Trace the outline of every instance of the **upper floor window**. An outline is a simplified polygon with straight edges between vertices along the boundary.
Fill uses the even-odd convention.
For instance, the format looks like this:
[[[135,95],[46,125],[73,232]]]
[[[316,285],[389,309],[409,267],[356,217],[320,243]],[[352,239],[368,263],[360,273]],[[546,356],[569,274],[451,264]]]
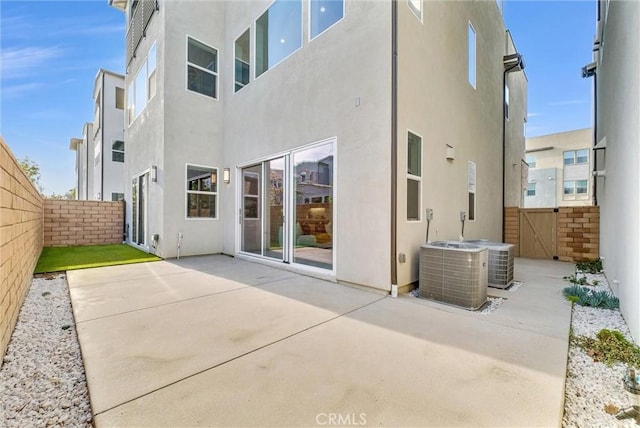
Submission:
[[[234,49],[235,47],[235,92],[237,92],[249,83],[250,79],[250,31],[248,28],[235,42]]]
[[[187,89],[215,99],[217,99],[218,56],[218,51],[214,48],[206,45],[188,36],[187,57]]]
[[[125,148],[124,141],[119,140],[115,140],[112,145],[112,161],[117,162],[124,162],[125,151],[124,150]]]
[[[563,164],[568,165],[581,164],[588,163],[589,151],[588,149],[580,149],[582,150],[568,151],[563,152]]]
[[[314,38],[322,33],[330,27],[339,21],[344,17],[344,0],[310,0],[310,39]]]
[[[116,109],[124,110],[124,88],[116,87],[115,90],[115,105]]]
[[[417,16],[420,21],[422,21],[422,0],[406,0],[408,1],[409,9]]]
[[[476,87],[476,33],[474,28],[469,21],[468,28],[468,80],[471,85],[475,89]]]
[[[209,167],[192,165],[187,165],[186,177],[187,203],[186,218],[216,218],[217,196],[217,169]]]
[[[505,118],[508,119],[509,119],[509,109],[510,93],[508,83],[505,83],[505,89],[504,87],[505,93],[504,95],[505,97],[504,101],[505,105]]]
[[[258,77],[282,61],[302,46],[302,0],[277,0],[256,20],[255,31],[255,76]]]
[[[476,163],[472,161],[468,161],[468,221],[476,221]]]
[[[127,99],[128,103],[127,110],[128,123],[131,124],[145,108],[149,100],[155,95],[156,89],[156,45],[154,43],[148,53],[141,65],[134,79],[129,85]]]
[[[526,196],[535,196],[536,194],[536,183],[534,182],[528,182],[526,190]]]

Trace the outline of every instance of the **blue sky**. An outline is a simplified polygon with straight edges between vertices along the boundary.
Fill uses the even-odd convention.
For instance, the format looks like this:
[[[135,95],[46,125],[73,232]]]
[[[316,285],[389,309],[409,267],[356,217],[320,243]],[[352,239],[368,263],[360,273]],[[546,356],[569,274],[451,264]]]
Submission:
[[[74,186],[74,153],[68,149],[70,138],[81,137],[83,124],[93,119],[92,89],[97,71],[101,68],[124,73],[124,14],[108,5],[107,0],[75,1],[14,1],[0,0],[0,132],[18,159],[27,156],[40,166],[45,195],[56,193],[63,194]],[[529,95],[527,135],[534,136],[591,126],[591,79],[582,79],[580,69],[591,61],[591,49],[595,25],[595,0],[558,2],[507,0],[504,5],[505,22],[512,33],[518,50],[525,56]]]

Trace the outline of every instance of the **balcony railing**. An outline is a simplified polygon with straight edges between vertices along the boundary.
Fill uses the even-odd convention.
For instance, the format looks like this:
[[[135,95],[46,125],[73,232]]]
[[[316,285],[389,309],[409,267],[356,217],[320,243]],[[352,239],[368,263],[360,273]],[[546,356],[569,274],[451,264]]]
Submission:
[[[126,36],[126,63],[128,68],[133,58],[135,58],[137,49],[143,37],[145,37],[147,27],[154,13],[158,10],[159,6],[158,0],[136,0],[132,8],[135,8],[132,13],[129,22],[129,27]]]

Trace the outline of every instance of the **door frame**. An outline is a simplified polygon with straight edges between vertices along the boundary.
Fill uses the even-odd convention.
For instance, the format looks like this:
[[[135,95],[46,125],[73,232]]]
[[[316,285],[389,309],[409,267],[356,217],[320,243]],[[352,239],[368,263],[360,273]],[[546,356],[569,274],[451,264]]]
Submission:
[[[148,168],[132,176],[132,182],[134,178],[138,180],[136,188],[139,195],[140,189],[140,178],[146,175],[146,195],[143,215],[144,219],[143,245],[133,241],[133,231],[131,231],[131,236],[128,236],[128,243],[133,246],[146,252],[150,252],[150,248],[148,237],[149,206],[150,194],[150,182],[151,184],[150,176],[151,169]],[[136,204],[135,211],[139,219],[139,199],[137,194],[136,197]],[[132,214],[131,218],[132,226],[134,221],[133,210],[133,191],[132,193],[131,214]],[[137,219],[136,220],[136,229],[140,228],[139,227]]]

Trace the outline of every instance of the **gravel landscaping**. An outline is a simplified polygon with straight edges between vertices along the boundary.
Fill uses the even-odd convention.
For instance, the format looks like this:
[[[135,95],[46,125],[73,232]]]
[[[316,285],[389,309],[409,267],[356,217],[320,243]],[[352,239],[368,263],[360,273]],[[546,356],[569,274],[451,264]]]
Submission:
[[[63,273],[37,277],[33,279],[0,371],[0,413],[6,426],[11,427],[37,426],[42,427],[92,427],[92,417],[86,381],[72,313],[66,277]],[[611,367],[595,361],[577,346],[572,343],[569,348],[563,427],[633,427],[636,423],[632,420],[618,421],[611,413],[629,405],[628,397],[621,386],[626,367],[622,364],[615,364]],[[593,337],[603,328],[620,331],[631,341],[628,328],[619,310],[585,307],[574,304],[572,323],[572,335]],[[604,275],[586,275],[588,282],[598,281],[598,286],[591,286],[595,290],[610,290]],[[485,315],[499,309],[502,299],[493,301]]]

